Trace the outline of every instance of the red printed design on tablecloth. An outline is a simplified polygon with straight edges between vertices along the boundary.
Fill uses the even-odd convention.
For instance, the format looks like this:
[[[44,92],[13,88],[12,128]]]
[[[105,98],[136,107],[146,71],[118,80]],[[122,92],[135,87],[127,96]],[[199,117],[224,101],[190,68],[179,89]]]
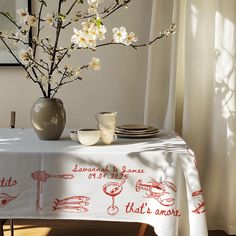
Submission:
[[[87,175],[88,179],[92,180],[111,179],[119,181],[117,180],[124,180],[128,179],[129,175],[142,174],[144,173],[144,169],[136,168],[130,168],[125,165],[121,166],[122,167],[115,166],[111,166],[107,165],[103,167],[91,167],[81,166],[78,164],[76,164],[72,171],[78,173],[82,173]]]
[[[190,156],[195,157],[195,155],[191,148],[187,146],[187,151]]]
[[[109,182],[104,185],[103,184],[103,189],[104,193],[112,197],[112,204],[107,209],[107,213],[110,215],[116,215],[118,213],[119,209],[115,204],[115,197],[121,193],[123,189],[123,186],[122,186],[125,182],[125,180],[124,180],[120,182]]]
[[[135,203],[133,202],[128,202],[126,206],[125,204],[125,212],[127,213],[140,214],[144,215],[142,214],[152,214],[153,212],[149,206],[148,207],[148,203],[145,202],[140,205],[135,205]]]
[[[202,195],[203,191],[201,189],[192,193],[192,197],[196,197],[197,196]]]
[[[197,161],[194,153],[191,148],[187,146],[187,151],[190,156],[193,157],[193,161],[196,168],[198,168]]]
[[[198,204],[198,205],[192,212],[196,214],[200,214],[205,212],[205,203],[202,201],[201,200]]]
[[[0,179],[0,187],[3,188],[8,187],[12,187],[16,185],[17,183],[18,182],[11,177],[8,178],[4,177]]]
[[[43,171],[39,170],[32,173],[31,172],[31,177],[35,180],[37,181],[37,190],[36,207],[36,211],[43,210],[40,206],[40,195],[42,192],[43,183],[45,183],[48,179],[49,178],[57,178],[70,179],[74,178],[73,174],[68,174],[56,175],[52,175],[48,173],[44,170]]]
[[[15,196],[11,196],[6,193],[0,193],[0,208],[4,207],[9,204],[9,203],[17,198],[19,194],[18,194]]]
[[[145,202],[141,204],[137,205],[133,202],[128,202],[125,206],[125,212],[128,214],[142,214],[140,215],[149,214],[147,215],[153,214],[161,216],[174,216],[178,217],[182,214],[180,214],[180,210],[172,208],[173,209],[167,208],[169,209],[154,209],[148,205],[149,204]]]
[[[143,184],[141,179],[137,181],[136,186],[136,191],[139,192],[140,190],[144,190],[147,191],[146,196],[147,197],[156,199],[161,205],[166,206],[170,206],[174,205],[175,199],[174,197],[170,196],[173,193],[177,191],[176,186],[172,183],[169,181],[158,182],[154,179],[152,177],[151,181],[146,184]]]
[[[54,203],[53,207],[53,211],[59,210],[62,211],[72,213],[84,213],[88,212],[88,208],[86,207],[87,205],[88,207],[90,198],[85,196],[74,196],[66,198],[59,200],[60,199],[55,199],[53,203]]]
[[[197,201],[195,205],[196,205],[194,209],[192,211],[193,213],[198,214],[204,213],[206,211],[205,206],[205,204],[203,200],[202,199],[202,195],[203,191],[201,189],[199,190],[198,190],[192,193],[192,197],[194,198],[194,201]]]

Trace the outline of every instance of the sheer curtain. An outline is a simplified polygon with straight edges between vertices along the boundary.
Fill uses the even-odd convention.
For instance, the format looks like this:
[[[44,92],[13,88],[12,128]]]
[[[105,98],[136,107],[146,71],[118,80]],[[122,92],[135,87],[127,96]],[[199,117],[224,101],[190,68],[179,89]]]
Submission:
[[[163,41],[158,45],[149,48],[149,64],[148,68],[144,118],[146,123],[150,123],[163,128],[175,129],[180,133],[195,152],[198,158],[199,169],[207,211],[208,228],[225,230],[228,234],[236,234],[236,155],[235,150],[236,134],[235,104],[236,100],[235,91],[236,84],[235,65],[235,54],[236,0],[231,0],[153,0],[152,24],[151,29],[151,39],[163,27],[167,27],[172,19],[177,23],[177,32],[174,38]]]

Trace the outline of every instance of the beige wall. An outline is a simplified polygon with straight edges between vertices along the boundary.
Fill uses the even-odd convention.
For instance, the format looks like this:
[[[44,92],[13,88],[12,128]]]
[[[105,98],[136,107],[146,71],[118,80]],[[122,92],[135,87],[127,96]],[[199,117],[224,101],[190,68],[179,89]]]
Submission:
[[[94,114],[99,111],[118,111],[118,123],[139,122],[143,122],[144,102],[146,75],[147,49],[143,48],[137,51],[119,46],[110,47],[99,49],[93,56],[101,57],[102,63],[102,70],[99,72],[87,72],[83,74],[83,81],[78,81],[62,88],[58,97],[63,99],[67,114],[67,128],[93,127],[97,125],[94,118]],[[41,95],[38,87],[31,81],[26,79],[23,70],[19,67],[0,67],[0,127],[9,127],[10,110],[15,110],[17,113],[16,127],[30,127],[29,113],[33,102]],[[109,22],[105,22],[110,31],[115,26],[125,25],[129,31],[134,31],[138,36],[140,42],[148,39],[149,32],[151,5],[151,0],[134,0],[128,9],[120,11],[110,18]],[[68,63],[74,64],[78,63],[81,64],[82,59],[87,60],[93,55],[82,55],[76,54]],[[63,35],[62,41],[69,41],[72,33],[72,28]],[[50,2],[50,4],[55,4],[55,0]]]

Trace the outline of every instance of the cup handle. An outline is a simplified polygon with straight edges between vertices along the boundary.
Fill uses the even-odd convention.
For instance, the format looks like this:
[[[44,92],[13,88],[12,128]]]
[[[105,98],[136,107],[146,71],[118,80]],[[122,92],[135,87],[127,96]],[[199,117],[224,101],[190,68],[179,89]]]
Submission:
[[[115,133],[113,136],[113,140],[114,142],[117,138],[117,135]]]

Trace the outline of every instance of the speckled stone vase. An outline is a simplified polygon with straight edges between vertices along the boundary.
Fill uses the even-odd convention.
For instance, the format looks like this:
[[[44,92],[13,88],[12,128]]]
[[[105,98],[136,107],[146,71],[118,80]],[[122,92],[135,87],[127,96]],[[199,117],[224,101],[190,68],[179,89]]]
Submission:
[[[32,126],[38,137],[42,140],[58,140],[60,137],[64,129],[66,122],[66,114],[63,103],[60,99],[54,98],[39,98],[33,105],[31,109],[30,117]]]

